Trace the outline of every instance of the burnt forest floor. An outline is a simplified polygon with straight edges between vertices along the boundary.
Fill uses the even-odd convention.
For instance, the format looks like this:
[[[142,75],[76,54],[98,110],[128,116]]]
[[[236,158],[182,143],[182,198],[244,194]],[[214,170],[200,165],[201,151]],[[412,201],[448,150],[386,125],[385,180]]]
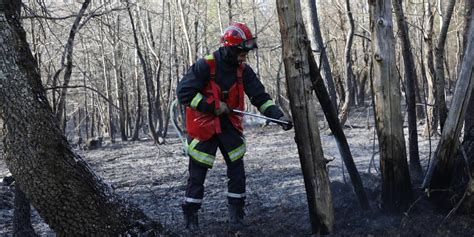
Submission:
[[[330,135],[326,122],[320,121],[321,136],[325,158],[329,159],[328,168],[332,191],[335,214],[335,222],[333,236],[474,236],[474,217],[456,214],[445,220],[448,212],[437,212],[425,197],[418,184],[414,185],[415,193],[414,202],[410,210],[396,215],[384,214],[380,207],[380,198],[381,188],[377,148],[374,149],[374,129],[365,109],[354,111],[345,131],[356,165],[361,175],[370,203],[370,210],[361,210],[352,189],[347,171],[342,168],[342,164],[334,138]],[[246,218],[250,224],[243,236],[310,236],[311,231],[305,191],[297,149],[294,139],[294,130],[284,132],[277,126],[271,125],[266,127],[254,126],[248,127],[245,132],[247,140],[247,153],[244,159],[247,177],[247,195]],[[162,223],[170,231],[179,235],[188,235],[183,228],[183,219],[180,205],[183,199],[186,183],[188,158],[183,155],[179,138],[168,138],[165,145],[157,146],[148,138],[137,142],[118,142],[114,144],[107,144],[101,149],[89,151],[77,150],[100,176],[114,187],[117,192],[141,206],[148,215]],[[199,212],[200,222],[200,230],[195,236],[225,236],[227,227],[226,166],[219,152],[214,168],[207,174],[204,204]],[[12,235],[13,195],[9,187],[0,186],[0,236]],[[434,151],[437,139],[428,140],[420,136],[420,156],[425,170],[430,151]],[[42,236],[55,236],[39,216],[37,212],[33,210],[32,221],[36,232]],[[0,160],[0,177],[4,177],[8,172],[3,160]],[[369,172],[369,165],[373,156],[374,162]]]

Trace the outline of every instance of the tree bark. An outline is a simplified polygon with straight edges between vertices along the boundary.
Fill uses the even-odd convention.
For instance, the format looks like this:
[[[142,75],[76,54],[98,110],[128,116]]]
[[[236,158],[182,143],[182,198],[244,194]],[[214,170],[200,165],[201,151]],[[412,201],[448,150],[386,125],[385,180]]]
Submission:
[[[55,116],[48,102],[39,74],[39,70],[26,41],[25,33],[19,21],[20,17],[16,13],[21,5],[21,1],[0,0],[0,43],[0,55],[9,55],[9,57],[0,57],[0,82],[0,116],[5,122],[5,136],[4,140],[5,160],[7,166],[15,178],[18,185],[45,221],[59,236],[86,235],[109,236],[127,232],[131,234],[150,229],[161,230],[161,225],[152,221],[139,209],[134,205],[126,201],[116,193],[94,173],[85,161],[72,151],[59,126],[59,122]]]
[[[474,63],[474,27],[473,18],[470,21],[469,35],[468,33],[466,48],[454,94],[452,104],[439,142],[431,162],[423,184],[423,187],[433,190],[445,189],[448,188],[453,177],[454,157],[458,150],[459,142],[459,138],[464,120],[465,115],[471,95],[473,86],[472,75],[472,70]]]
[[[408,25],[403,12],[402,0],[392,0],[394,10],[398,25],[404,63],[406,91],[405,96],[406,100],[408,117],[409,149],[410,167],[416,176],[416,177],[421,178],[422,170],[419,157],[417,128],[416,115],[416,100],[415,85],[417,78],[413,56],[411,49],[411,45],[409,37]]]
[[[373,84],[375,108],[376,127],[380,149],[380,164],[382,175],[382,208],[387,211],[392,212],[401,212],[407,209],[412,199],[412,190],[406,155],[405,143],[402,126],[403,120],[401,113],[400,96],[400,86],[395,63],[396,63],[394,43],[392,16],[392,8],[390,0],[374,0],[369,2],[371,14],[370,27],[371,25],[372,48],[374,63],[374,79]]]
[[[287,84],[293,118],[295,126],[296,139],[303,174],[308,202],[312,231],[313,234],[327,234],[331,232],[334,224],[334,213],[328,175],[327,176],[326,164],[321,145],[318,122],[316,115],[315,99],[312,93],[311,80],[309,73],[308,51],[310,47],[304,27],[301,14],[301,9],[299,1],[277,0],[277,7],[279,19]]]
[[[322,76],[326,87],[327,87],[330,98],[333,105],[337,113],[337,96],[332,73],[331,68],[324,44],[320,27],[317,8],[316,0],[305,0],[304,3],[308,9],[307,12],[308,23],[307,28],[308,34],[311,41],[311,46],[314,52],[320,55],[316,59],[317,62],[320,62],[320,67],[322,72]]]
[[[474,90],[472,90],[464,122],[464,137],[462,147],[463,145],[467,157],[469,169],[466,171],[471,173],[463,176],[472,177],[474,176]],[[465,26],[463,32],[462,57],[464,57],[468,38],[469,38],[469,22],[471,22],[474,17],[474,1],[470,0],[465,0]],[[465,192],[467,193],[465,200],[463,201],[461,209],[466,213],[474,214],[474,180],[470,177],[468,183],[467,183]],[[471,72],[471,82],[474,81],[474,76]]]
[[[437,45],[435,49],[435,63],[436,81],[437,99],[439,118],[439,120],[441,131],[443,131],[444,125],[448,112],[446,104],[445,93],[445,82],[444,65],[445,57],[444,59],[445,49],[445,44],[448,30],[451,18],[456,0],[449,0],[446,10],[445,15],[443,15],[442,20],[441,29],[438,38]]]

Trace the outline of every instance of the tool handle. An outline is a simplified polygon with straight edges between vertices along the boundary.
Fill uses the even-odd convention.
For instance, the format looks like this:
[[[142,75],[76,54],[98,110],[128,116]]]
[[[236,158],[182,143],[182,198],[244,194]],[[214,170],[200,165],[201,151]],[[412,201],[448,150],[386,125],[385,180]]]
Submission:
[[[278,124],[282,124],[293,125],[293,123],[291,122],[281,120],[272,118],[265,116],[251,113],[243,111],[237,110],[238,109],[234,109],[231,111],[238,113],[251,116],[260,118],[268,120],[274,122]]]

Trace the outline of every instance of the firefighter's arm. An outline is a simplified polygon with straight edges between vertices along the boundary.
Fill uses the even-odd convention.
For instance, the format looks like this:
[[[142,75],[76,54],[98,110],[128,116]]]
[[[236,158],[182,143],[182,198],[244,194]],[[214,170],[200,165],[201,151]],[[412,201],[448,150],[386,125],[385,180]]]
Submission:
[[[177,96],[180,103],[184,105],[205,113],[214,113],[214,104],[207,103],[207,98],[200,91],[205,87],[209,80],[209,76],[210,70],[208,65],[205,60],[201,59],[194,64],[190,67],[182,79],[178,84],[177,89]]]
[[[252,104],[258,108],[261,114],[265,115],[265,116],[277,119],[284,115],[280,108],[277,106],[275,104],[268,93],[266,93],[265,88],[252,69],[246,64],[244,71],[243,84],[244,82],[244,89]]]

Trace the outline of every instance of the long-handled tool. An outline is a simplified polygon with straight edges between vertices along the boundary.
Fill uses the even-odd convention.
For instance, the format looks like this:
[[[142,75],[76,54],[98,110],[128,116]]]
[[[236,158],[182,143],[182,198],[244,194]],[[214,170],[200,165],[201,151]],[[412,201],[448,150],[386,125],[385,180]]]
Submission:
[[[279,124],[283,124],[292,125],[292,122],[285,121],[268,117],[261,115],[247,112],[235,109],[231,110],[236,113],[241,113],[239,114],[247,115],[251,116],[268,120]]]

